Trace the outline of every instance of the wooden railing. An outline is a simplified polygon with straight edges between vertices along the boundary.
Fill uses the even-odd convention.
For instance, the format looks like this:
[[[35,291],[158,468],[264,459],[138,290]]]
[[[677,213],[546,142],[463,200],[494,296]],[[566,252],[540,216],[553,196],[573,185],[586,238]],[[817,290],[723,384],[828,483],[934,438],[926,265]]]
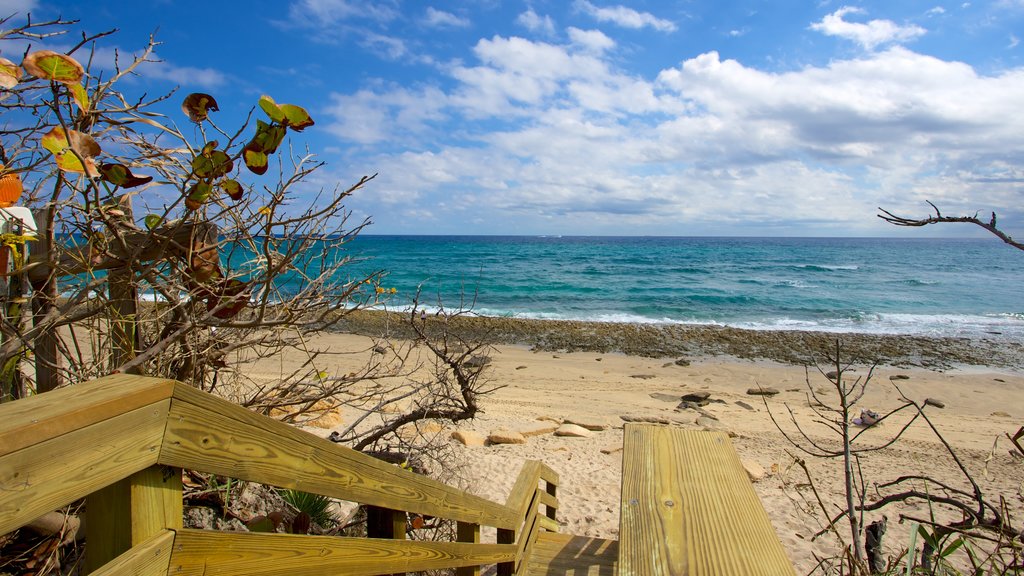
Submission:
[[[479,573],[480,566],[496,564],[501,575],[519,573],[540,531],[557,531],[556,473],[540,462],[528,462],[523,468],[505,505],[492,502],[312,435],[172,380],[118,375],[0,405],[0,536],[44,514],[86,497],[86,572],[97,574],[207,575],[316,574],[336,573],[373,575],[455,567],[461,576]],[[204,531],[182,528],[182,468],[328,496],[395,511],[393,539]],[[406,512],[449,519],[457,522],[455,542],[408,541],[404,529]],[[496,543],[480,543],[481,525],[498,529]]]

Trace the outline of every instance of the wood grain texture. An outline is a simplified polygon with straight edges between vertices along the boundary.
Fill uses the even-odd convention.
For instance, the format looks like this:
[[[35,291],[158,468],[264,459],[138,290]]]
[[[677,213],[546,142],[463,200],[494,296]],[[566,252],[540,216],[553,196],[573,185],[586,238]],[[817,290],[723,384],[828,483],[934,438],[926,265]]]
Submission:
[[[536,534],[540,531],[537,524],[539,499],[536,496],[531,499],[531,504],[525,517],[522,529],[517,534],[518,538],[515,565],[515,570],[517,574],[521,571],[524,562],[530,554],[532,549],[532,545],[536,539]],[[535,490],[535,494],[539,491]]]
[[[46,512],[57,509],[156,463],[171,400],[163,400],[70,432],[0,457],[0,535],[17,528]],[[51,392],[43,396],[59,393]]]
[[[513,545],[410,541],[279,534],[233,533],[184,529],[177,533],[168,573],[178,576],[222,576],[287,574],[291,576],[338,574],[357,576],[490,564],[511,560],[516,552]]]
[[[176,533],[167,529],[156,534],[142,543],[134,547],[92,572],[90,576],[167,576],[173,542]]]
[[[129,479],[125,478],[95,491],[86,498],[84,533],[88,544],[82,566],[82,573],[90,574],[98,568],[112,561],[132,547],[131,532],[131,487]]]
[[[619,546],[618,541],[546,532],[538,534],[537,540],[522,572],[528,576],[612,576],[616,575]]]
[[[162,466],[152,466],[134,474],[129,478],[131,505],[131,542],[134,547],[154,535],[166,529],[176,530],[183,527],[183,490],[181,469]]]
[[[387,463],[321,438],[183,385],[176,385],[159,462],[163,464],[200,470],[367,504],[501,528],[512,528],[520,520],[505,506],[458,490],[437,481]]]
[[[170,397],[175,383],[173,380],[127,375],[112,375],[88,382],[0,405],[0,457],[34,444],[39,443]]]
[[[536,461],[525,461],[522,466],[513,487],[506,500],[506,506],[514,511],[519,523],[523,521],[533,503],[538,484],[541,463]],[[513,527],[518,530],[519,524]]]
[[[711,576],[750,575],[777,576],[796,574],[726,434],[643,424],[626,424],[624,436],[622,495],[620,518],[620,574]]]

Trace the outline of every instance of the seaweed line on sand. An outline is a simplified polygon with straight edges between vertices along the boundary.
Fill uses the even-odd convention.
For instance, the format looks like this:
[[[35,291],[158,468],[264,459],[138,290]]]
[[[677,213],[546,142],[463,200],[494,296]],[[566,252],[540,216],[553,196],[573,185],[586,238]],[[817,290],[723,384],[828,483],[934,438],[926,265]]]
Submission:
[[[554,320],[542,320],[464,315],[451,318],[451,328],[463,338],[495,345],[521,345],[544,351],[619,353],[647,357],[704,357],[727,356],[752,360],[770,360],[786,364],[805,365],[813,362],[813,357],[832,347],[837,338],[842,342],[844,357],[855,363],[877,363],[900,367],[919,367],[937,370],[945,370],[965,366],[981,366],[1014,370],[1024,369],[1024,343],[994,339],[985,339],[797,331],[750,330],[718,326],[666,324],[643,324]],[[360,310],[348,314],[338,326],[338,330],[376,337],[386,331],[397,338],[412,338],[414,333],[407,326],[408,314],[369,310]],[[431,323],[439,326],[440,319],[427,317],[428,335]]]

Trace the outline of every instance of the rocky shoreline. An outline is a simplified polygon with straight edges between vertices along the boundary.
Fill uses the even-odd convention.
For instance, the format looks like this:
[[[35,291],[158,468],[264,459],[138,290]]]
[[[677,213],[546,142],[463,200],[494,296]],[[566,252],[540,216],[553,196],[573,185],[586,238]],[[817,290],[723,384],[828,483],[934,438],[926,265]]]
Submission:
[[[645,357],[667,357],[693,359],[724,356],[753,360],[769,360],[787,364],[806,365],[823,360],[828,351],[834,352],[838,339],[844,361],[865,364],[875,363],[900,367],[919,367],[937,370],[945,370],[959,367],[984,367],[1016,371],[1024,370],[1024,343],[993,339],[941,338],[902,335],[842,334],[801,331],[774,331],[748,330],[717,326],[662,324],[640,324],[528,319],[463,315],[451,319],[451,330],[465,340],[494,344],[522,345],[541,351],[620,353]],[[389,335],[399,338],[413,338],[409,315],[384,311],[359,310],[347,314],[338,325],[337,330],[369,336]],[[428,316],[426,323],[428,332],[442,330],[441,319]]]

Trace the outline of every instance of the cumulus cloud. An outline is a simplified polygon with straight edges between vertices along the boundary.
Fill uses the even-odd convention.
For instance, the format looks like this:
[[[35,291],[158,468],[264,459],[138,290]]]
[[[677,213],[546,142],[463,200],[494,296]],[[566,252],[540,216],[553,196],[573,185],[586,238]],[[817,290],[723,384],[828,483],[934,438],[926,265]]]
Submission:
[[[531,7],[527,11],[522,13],[517,17],[516,22],[522,26],[533,32],[543,34],[549,36],[553,35],[555,31],[555,26],[551,17],[547,15],[543,16],[539,16]]]
[[[452,13],[436,9],[432,7],[427,7],[424,23],[428,26],[437,28],[468,27],[471,22],[466,18],[460,17]]]
[[[615,42],[601,31],[597,30],[582,30],[574,27],[570,27],[567,32],[572,43],[582,47],[587,50],[593,52],[603,52],[611,49],[615,47]]]
[[[854,7],[847,6],[827,15],[819,22],[813,23],[809,28],[827,35],[838,37],[853,41],[860,45],[867,50],[872,50],[881,45],[904,43],[915,39],[925,34],[927,30],[915,25],[901,26],[889,20],[871,20],[865,23],[846,21],[845,17],[849,15],[865,14],[864,10]]]
[[[433,213],[468,222],[477,217],[507,223],[552,219],[565,233],[578,229],[621,233],[633,225],[647,233],[678,233],[680,226],[712,220],[720,224],[832,221],[850,231],[873,226],[876,206],[918,209],[925,198],[943,201],[951,212],[980,197],[999,212],[1017,212],[1020,175],[1008,167],[1024,165],[1024,119],[1015,113],[1024,93],[1024,70],[1012,69],[986,76],[966,64],[938,59],[900,47],[793,71],[767,72],[708,51],[645,79],[618,71],[614,43],[584,30],[569,30],[569,41],[563,44],[499,36],[479,41],[473,51],[476,62],[453,65],[446,71],[454,85],[411,88],[394,86],[334,97],[333,130],[347,140],[380,150],[372,162],[390,201],[428,203]],[[374,145],[401,146],[399,154]]]
[[[608,7],[599,7],[586,0],[577,0],[573,3],[575,8],[602,22],[610,22],[626,28],[637,29],[648,27],[664,32],[673,32],[678,28],[672,21],[660,18],[646,12],[639,12],[631,8],[620,5]]]

